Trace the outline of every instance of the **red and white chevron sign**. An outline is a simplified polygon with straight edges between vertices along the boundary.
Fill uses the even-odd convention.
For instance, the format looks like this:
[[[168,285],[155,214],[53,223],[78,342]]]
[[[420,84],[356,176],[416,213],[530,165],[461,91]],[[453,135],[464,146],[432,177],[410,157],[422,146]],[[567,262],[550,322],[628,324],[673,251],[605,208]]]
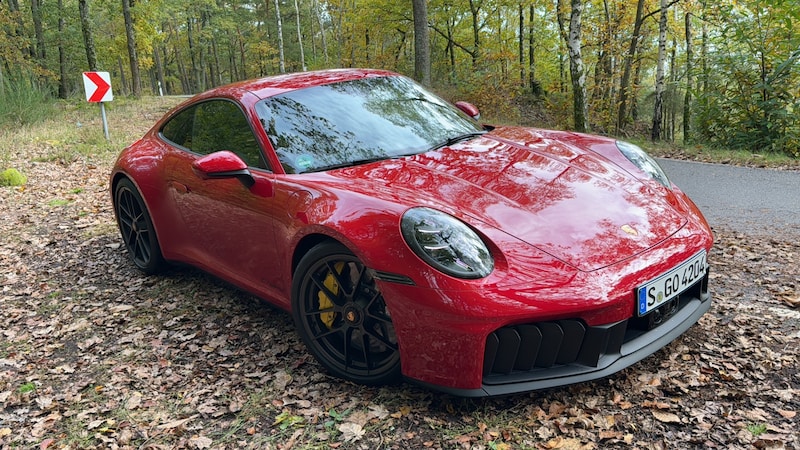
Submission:
[[[104,102],[113,101],[113,96],[109,72],[83,72],[83,78],[87,102]]]

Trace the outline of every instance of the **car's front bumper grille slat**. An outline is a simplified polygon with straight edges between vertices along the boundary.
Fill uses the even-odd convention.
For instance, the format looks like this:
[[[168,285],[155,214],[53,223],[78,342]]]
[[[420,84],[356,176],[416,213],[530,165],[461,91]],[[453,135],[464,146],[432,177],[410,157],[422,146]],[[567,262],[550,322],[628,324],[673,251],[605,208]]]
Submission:
[[[527,371],[533,369],[542,343],[543,338],[541,330],[536,325],[522,325],[515,328],[521,337],[521,348],[528,350],[517,353],[514,369],[521,371]]]

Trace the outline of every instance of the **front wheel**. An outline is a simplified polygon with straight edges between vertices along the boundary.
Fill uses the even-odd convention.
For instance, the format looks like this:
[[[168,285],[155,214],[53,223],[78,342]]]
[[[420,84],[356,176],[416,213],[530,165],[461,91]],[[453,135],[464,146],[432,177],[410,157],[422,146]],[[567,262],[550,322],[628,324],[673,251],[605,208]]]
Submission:
[[[397,339],[388,309],[374,279],[361,261],[342,245],[334,242],[328,242],[316,246],[302,258],[295,273],[292,289],[292,310],[294,321],[300,335],[310,351],[321,364],[334,375],[357,383],[371,385],[385,384],[397,381],[400,376],[400,357]]]
[[[164,262],[154,227],[151,218],[144,202],[138,191],[131,181],[123,178],[116,186],[114,196],[114,204],[117,221],[125,246],[132,261],[138,268],[147,274],[157,273],[162,267]]]

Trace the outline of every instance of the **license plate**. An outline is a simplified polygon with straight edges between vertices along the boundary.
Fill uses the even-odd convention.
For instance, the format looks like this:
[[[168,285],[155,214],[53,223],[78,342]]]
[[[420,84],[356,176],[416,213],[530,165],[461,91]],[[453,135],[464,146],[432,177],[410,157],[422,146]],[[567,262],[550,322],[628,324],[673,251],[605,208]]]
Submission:
[[[643,316],[667,302],[675,298],[694,284],[706,274],[707,266],[707,251],[703,250],[691,258],[674,268],[651,281],[637,288],[638,305],[637,310],[638,316]]]

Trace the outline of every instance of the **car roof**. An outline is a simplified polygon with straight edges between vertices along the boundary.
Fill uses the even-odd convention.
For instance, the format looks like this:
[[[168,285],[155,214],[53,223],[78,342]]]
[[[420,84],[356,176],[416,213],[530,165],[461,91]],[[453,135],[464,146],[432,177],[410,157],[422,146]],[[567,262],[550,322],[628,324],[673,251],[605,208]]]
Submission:
[[[247,90],[262,99],[290,91],[316,86],[365,78],[385,76],[396,76],[397,74],[389,71],[372,69],[331,69],[325,70],[291,73],[238,82],[216,88],[216,92],[228,90]]]

